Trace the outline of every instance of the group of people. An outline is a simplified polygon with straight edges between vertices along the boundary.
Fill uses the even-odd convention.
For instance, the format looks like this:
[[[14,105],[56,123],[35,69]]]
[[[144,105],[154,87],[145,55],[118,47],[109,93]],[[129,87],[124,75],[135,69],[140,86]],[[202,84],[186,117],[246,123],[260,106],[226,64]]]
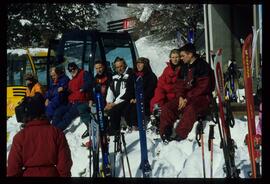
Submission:
[[[32,98],[30,106],[34,108],[33,111],[40,109],[38,113],[31,113],[33,117],[25,121],[26,126],[14,137],[8,160],[8,176],[30,176],[34,173],[41,176],[70,176],[70,171],[72,164],[71,154],[63,131],[67,128],[76,117],[80,117],[82,122],[86,124],[86,131],[82,134],[82,138],[89,136],[90,112],[90,107],[94,104],[95,100],[93,89],[100,89],[103,98],[104,110],[106,115],[107,129],[108,135],[115,135],[119,133],[121,128],[120,124],[122,116],[131,130],[137,130],[137,125],[136,103],[134,83],[137,77],[141,76],[143,80],[144,100],[145,114],[148,118],[152,114],[155,106],[159,106],[161,110],[159,129],[160,135],[163,141],[177,140],[179,141],[185,139],[192,128],[197,118],[197,114],[205,111],[210,103],[212,89],[214,84],[212,80],[212,70],[208,63],[200,58],[196,53],[195,45],[187,44],[179,49],[174,49],[170,52],[169,59],[167,66],[158,79],[151,68],[149,58],[141,57],[136,60],[136,67],[131,69],[123,58],[117,56],[113,63],[115,74],[110,73],[105,62],[99,60],[94,63],[96,74],[93,78],[89,72],[79,68],[75,63],[68,63],[68,70],[72,76],[70,80],[61,69],[53,67],[50,71],[51,82],[47,92],[43,93],[42,87],[38,82],[33,75],[26,75],[27,88],[27,96]],[[172,131],[174,122],[178,119],[181,113],[181,118],[176,130],[176,136],[172,137]],[[46,141],[46,145],[40,145],[40,141],[45,137],[49,137]],[[30,141],[33,145],[27,145],[28,139],[35,139]],[[41,130],[46,131],[46,136],[44,133],[40,134]],[[39,106],[35,105],[38,101],[41,102]]]

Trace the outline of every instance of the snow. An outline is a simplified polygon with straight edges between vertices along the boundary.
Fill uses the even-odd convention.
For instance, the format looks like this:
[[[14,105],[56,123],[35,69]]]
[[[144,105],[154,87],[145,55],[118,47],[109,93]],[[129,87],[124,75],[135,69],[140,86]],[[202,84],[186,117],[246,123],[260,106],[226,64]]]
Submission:
[[[197,123],[197,121],[186,139],[179,142],[173,141],[166,145],[163,143],[158,135],[150,129],[147,130],[147,142],[149,162],[152,169],[151,178],[203,178],[202,155],[202,147],[199,147],[195,138],[195,130]],[[80,145],[86,142],[88,138],[82,140],[81,137],[82,133],[86,130],[86,126],[77,117],[66,130],[66,137],[71,150],[73,163],[71,171],[73,177],[80,177],[79,173],[86,169],[86,173],[80,175],[84,177],[89,177],[89,161],[88,156],[90,151]],[[145,37],[136,41],[136,45],[140,56],[149,58],[154,72],[159,76],[166,65],[165,63],[169,58],[169,54],[170,50],[177,46],[172,42],[168,42],[154,43],[150,41],[149,37]],[[251,169],[247,146],[244,143],[245,136],[248,131],[246,116],[245,116],[244,120],[236,119],[235,122],[235,126],[231,130],[231,135],[235,142],[237,147],[235,154],[235,161],[237,168],[241,170],[240,177],[243,178],[248,178],[248,173]],[[142,173],[139,168],[140,164],[140,152],[139,131],[134,131],[130,133],[125,132],[125,138],[127,145],[127,153],[132,173],[132,177],[142,177]],[[213,142],[214,146],[213,173],[213,178],[224,178],[225,174],[223,170],[224,164],[223,150],[220,147],[220,138],[217,124],[214,129],[215,134],[215,138]],[[15,115],[7,120],[7,134],[8,138],[7,143],[7,159],[9,153],[14,135],[20,130],[20,123],[16,123]],[[206,177],[210,177],[210,153],[208,150],[208,142],[209,124],[213,124],[213,122],[207,122],[204,131],[204,147],[205,159]],[[120,153],[117,153],[115,165],[116,177],[123,177],[123,173]],[[113,157],[114,146],[113,137],[110,137],[109,151],[112,168],[114,168]],[[127,178],[129,176],[125,154],[123,154],[124,158],[125,174]],[[256,123],[258,123],[258,116],[255,117]],[[243,90],[239,92],[243,95]]]
[[[7,49],[7,54],[11,54],[13,55],[17,54],[19,56],[26,54],[26,49]],[[29,48],[29,51],[32,56],[35,56],[37,53],[42,52],[48,52],[48,49],[46,48]]]
[[[31,25],[32,24],[31,21],[30,21],[26,19],[22,19],[20,20],[19,20],[22,26],[27,25]]]
[[[161,42],[157,42],[153,43],[151,40],[151,36],[149,36],[141,38],[135,42],[139,56],[148,58],[150,60],[150,64],[153,71],[157,76],[158,77],[161,75],[163,70],[166,66],[166,62],[170,61],[169,60],[169,54],[171,50],[177,48],[177,46],[175,42],[171,41]]]
[[[162,143],[162,142],[158,135],[150,129],[147,130],[147,141],[149,162],[152,168],[151,177],[156,178],[168,177],[173,178],[203,178],[202,161],[202,147],[199,147],[195,138],[196,121],[192,130],[186,139],[179,142],[173,141],[166,145]],[[86,142],[88,138],[81,140],[81,135],[86,129],[85,125],[77,117],[67,129],[66,136],[71,150],[73,163],[71,171],[73,177],[80,177],[79,173],[86,169],[84,177],[89,177],[89,161],[88,156],[90,151],[80,145]],[[247,126],[247,122],[236,119],[235,126],[230,130],[237,147],[235,154],[235,162],[237,167],[241,169],[240,178],[246,178],[250,169],[250,164],[247,146],[244,143],[244,139],[248,129]],[[140,154],[139,131],[134,131],[130,133],[125,132],[125,136],[127,153],[131,169],[132,177],[142,177],[142,173],[139,168],[140,164]],[[223,170],[224,163],[223,150],[219,147],[220,143],[220,139],[218,131],[218,126],[216,125],[214,129],[215,134],[215,138],[213,142],[214,146],[213,173],[213,178],[224,178],[225,174]],[[20,130],[20,123],[16,123],[15,115],[7,120],[7,132],[9,132],[9,138],[7,142],[7,157],[9,153],[14,135]],[[208,138],[209,126],[213,122],[207,122],[204,131],[204,148],[206,177],[210,177],[210,151],[208,151]],[[123,177],[123,173],[120,154],[117,152],[115,168],[116,168],[116,177]],[[114,137],[110,136],[110,141],[109,148],[111,163],[113,169],[113,163]],[[124,159],[125,173],[126,177],[129,177],[126,158],[125,154],[123,154]],[[258,118],[256,115],[256,122],[258,122]]]
[[[151,15],[151,14],[153,10],[148,6],[146,6],[143,11],[139,20],[144,23],[147,22],[147,21]]]

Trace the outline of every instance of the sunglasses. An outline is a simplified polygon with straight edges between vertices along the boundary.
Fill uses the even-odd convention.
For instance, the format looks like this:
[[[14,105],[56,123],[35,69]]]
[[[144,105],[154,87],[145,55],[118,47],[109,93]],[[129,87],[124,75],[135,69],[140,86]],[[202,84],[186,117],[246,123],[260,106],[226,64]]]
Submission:
[[[68,69],[69,72],[72,73],[76,70],[72,68],[73,69]]]

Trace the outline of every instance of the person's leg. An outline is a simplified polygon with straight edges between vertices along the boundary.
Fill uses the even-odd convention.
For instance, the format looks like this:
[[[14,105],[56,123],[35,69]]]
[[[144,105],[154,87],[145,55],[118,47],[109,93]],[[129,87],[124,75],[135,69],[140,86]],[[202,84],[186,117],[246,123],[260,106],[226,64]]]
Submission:
[[[77,109],[79,113],[79,117],[80,116],[82,122],[88,127],[88,123],[89,123],[91,119],[90,114],[90,108],[87,103],[80,103],[77,105]]]
[[[59,128],[63,130],[64,130],[71,124],[72,120],[73,120],[77,117],[79,116],[79,112],[78,111],[77,106],[78,105],[74,104],[68,107],[71,107],[66,112],[63,117],[63,121],[59,124],[58,125]]]
[[[45,107],[45,113],[49,120],[52,120],[53,118],[53,116],[57,108],[56,104],[55,104],[51,102],[48,104],[49,105]]]
[[[110,109],[107,113],[109,118],[109,122],[110,126],[109,124],[108,129],[109,134],[111,133],[115,133],[116,131],[120,131],[121,112],[124,107],[124,102],[123,102],[121,103],[120,103],[112,107],[112,109]]]
[[[52,119],[52,125],[57,126],[55,127],[59,127],[56,125],[58,125],[60,121],[61,122],[65,113],[66,113],[69,108],[69,105],[65,105],[67,106],[61,106],[56,109]]]
[[[189,133],[192,129],[194,124],[197,120],[197,114],[199,114],[206,111],[209,107],[210,100],[206,97],[204,96],[200,96],[195,98],[190,102],[187,105],[184,109],[182,113],[182,117],[177,127],[176,128],[176,132],[179,137],[179,138],[184,139],[187,137]]]
[[[177,119],[179,115],[178,106],[178,100],[175,99],[168,102],[161,107],[160,121],[159,130],[161,137],[166,131],[166,129],[172,128],[174,123]]]
[[[137,113],[136,104],[132,103],[133,104],[127,103],[126,104],[121,113],[121,115],[125,118],[125,122],[126,121],[128,126],[130,127],[134,126],[138,126],[137,121]]]
[[[89,134],[89,124],[91,120],[90,113],[90,108],[88,104],[89,103],[79,103],[77,106],[77,107],[81,121],[85,124],[87,129],[86,130],[82,135],[82,138],[84,138],[88,136]]]

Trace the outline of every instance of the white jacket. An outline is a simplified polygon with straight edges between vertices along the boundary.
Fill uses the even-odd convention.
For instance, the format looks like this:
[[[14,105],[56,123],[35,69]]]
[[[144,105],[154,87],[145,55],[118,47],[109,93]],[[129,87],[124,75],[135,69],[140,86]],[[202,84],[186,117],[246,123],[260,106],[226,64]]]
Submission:
[[[120,90],[120,94],[117,96],[114,95],[113,89],[111,89],[111,85],[108,89],[106,98],[106,102],[109,103],[113,103],[118,104],[124,101],[125,100],[120,98],[123,97],[125,95],[126,91],[126,86],[127,88],[126,82],[127,84],[127,79],[128,79],[130,75],[127,72],[129,68],[127,66],[126,69],[124,73],[121,81]],[[117,74],[112,77],[112,80],[113,84],[115,90],[116,88],[117,81],[121,78],[121,75]]]

